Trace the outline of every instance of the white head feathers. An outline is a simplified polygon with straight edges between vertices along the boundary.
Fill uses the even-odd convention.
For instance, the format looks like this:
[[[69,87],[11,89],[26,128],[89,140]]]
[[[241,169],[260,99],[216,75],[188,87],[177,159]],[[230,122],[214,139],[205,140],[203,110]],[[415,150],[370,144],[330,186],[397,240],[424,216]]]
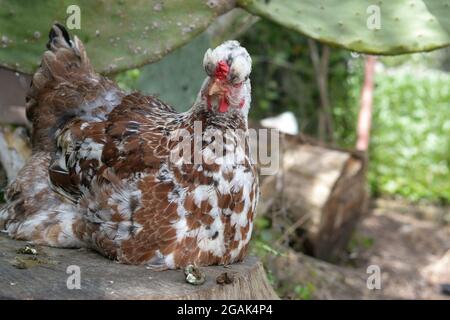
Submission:
[[[245,48],[240,46],[239,41],[231,40],[225,42],[214,49],[208,49],[204,56],[203,65],[207,74],[212,77],[220,61],[226,62],[230,69],[227,75],[227,80],[234,84],[247,80],[250,74],[252,61],[250,56]]]

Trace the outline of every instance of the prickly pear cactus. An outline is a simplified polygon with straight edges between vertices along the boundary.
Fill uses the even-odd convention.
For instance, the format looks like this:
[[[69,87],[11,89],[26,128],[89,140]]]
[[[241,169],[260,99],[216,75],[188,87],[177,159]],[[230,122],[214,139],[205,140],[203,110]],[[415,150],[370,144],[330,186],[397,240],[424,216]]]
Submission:
[[[188,42],[204,30],[218,16],[230,10],[237,4],[251,13],[274,21],[323,42],[344,47],[355,51],[378,54],[396,54],[436,49],[450,44],[450,0],[236,0],[138,0],[127,2],[123,0],[38,0],[0,0],[0,66],[31,74],[38,65],[46,40],[49,28],[54,21],[62,22],[70,29],[69,23],[76,28],[73,32],[85,42],[90,56],[97,70],[104,73],[111,73],[136,67],[156,61],[176,48]]]
[[[210,47],[210,42],[209,38],[206,34],[202,34],[188,44],[168,55],[163,59],[156,63],[147,65],[140,69],[140,75],[139,79],[134,87],[140,91],[149,94],[156,95],[180,111],[186,111],[194,101],[204,79],[206,75],[202,65],[204,52]]]
[[[58,21],[70,28],[75,27],[71,32],[79,36],[86,45],[90,59],[98,72],[111,73],[139,66],[156,61],[176,48],[188,42],[205,29],[215,18],[233,7],[233,1],[223,0],[146,0],[125,1],[121,0],[106,1],[102,0],[64,0],[60,1],[48,0],[0,0],[0,65],[27,73],[32,73],[38,65],[47,40],[47,34],[53,22]]]
[[[344,47],[355,51],[376,54],[396,54],[421,51],[426,51],[450,45],[450,0],[323,0],[238,0],[238,5],[252,13],[274,21],[284,26],[300,32],[319,41]]]

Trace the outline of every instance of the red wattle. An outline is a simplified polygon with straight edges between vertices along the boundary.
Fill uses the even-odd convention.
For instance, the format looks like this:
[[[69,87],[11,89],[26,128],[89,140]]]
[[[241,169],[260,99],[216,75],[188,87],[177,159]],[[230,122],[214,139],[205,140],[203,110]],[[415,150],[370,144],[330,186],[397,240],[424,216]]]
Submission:
[[[219,112],[223,112],[221,113],[227,112],[228,108],[229,108],[229,104],[226,98],[224,97],[223,96],[220,100],[219,105]]]

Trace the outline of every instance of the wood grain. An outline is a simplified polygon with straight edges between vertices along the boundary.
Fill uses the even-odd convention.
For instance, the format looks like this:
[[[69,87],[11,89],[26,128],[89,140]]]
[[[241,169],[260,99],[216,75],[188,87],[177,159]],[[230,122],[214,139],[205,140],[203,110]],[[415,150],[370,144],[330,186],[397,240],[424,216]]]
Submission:
[[[31,255],[18,254],[17,250],[28,244],[22,241],[11,240],[3,233],[0,237],[0,299],[188,299],[278,299],[267,280],[261,263],[254,257],[249,257],[242,263],[232,265],[226,268],[221,266],[206,267],[200,269],[206,274],[206,282],[198,287],[186,283],[182,270],[156,271],[149,270],[144,266],[135,266],[119,264],[109,260],[92,251],[84,249],[63,249],[44,247],[38,247],[37,261],[31,266],[22,270],[16,267],[17,259],[34,259]],[[66,272],[69,265],[76,265],[80,267],[81,273],[81,289],[68,289],[66,283],[69,276]],[[216,283],[216,278],[224,272],[232,273],[236,275],[234,282],[226,285],[220,285]]]

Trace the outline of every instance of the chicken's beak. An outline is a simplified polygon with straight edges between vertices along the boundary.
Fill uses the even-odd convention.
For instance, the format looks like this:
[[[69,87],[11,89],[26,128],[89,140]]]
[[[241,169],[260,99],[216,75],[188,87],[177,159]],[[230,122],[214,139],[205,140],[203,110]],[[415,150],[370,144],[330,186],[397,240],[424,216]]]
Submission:
[[[222,90],[221,86],[216,82],[218,81],[214,81],[210,87],[209,87],[208,91],[208,95],[211,96],[217,95],[221,94],[223,90]]]

